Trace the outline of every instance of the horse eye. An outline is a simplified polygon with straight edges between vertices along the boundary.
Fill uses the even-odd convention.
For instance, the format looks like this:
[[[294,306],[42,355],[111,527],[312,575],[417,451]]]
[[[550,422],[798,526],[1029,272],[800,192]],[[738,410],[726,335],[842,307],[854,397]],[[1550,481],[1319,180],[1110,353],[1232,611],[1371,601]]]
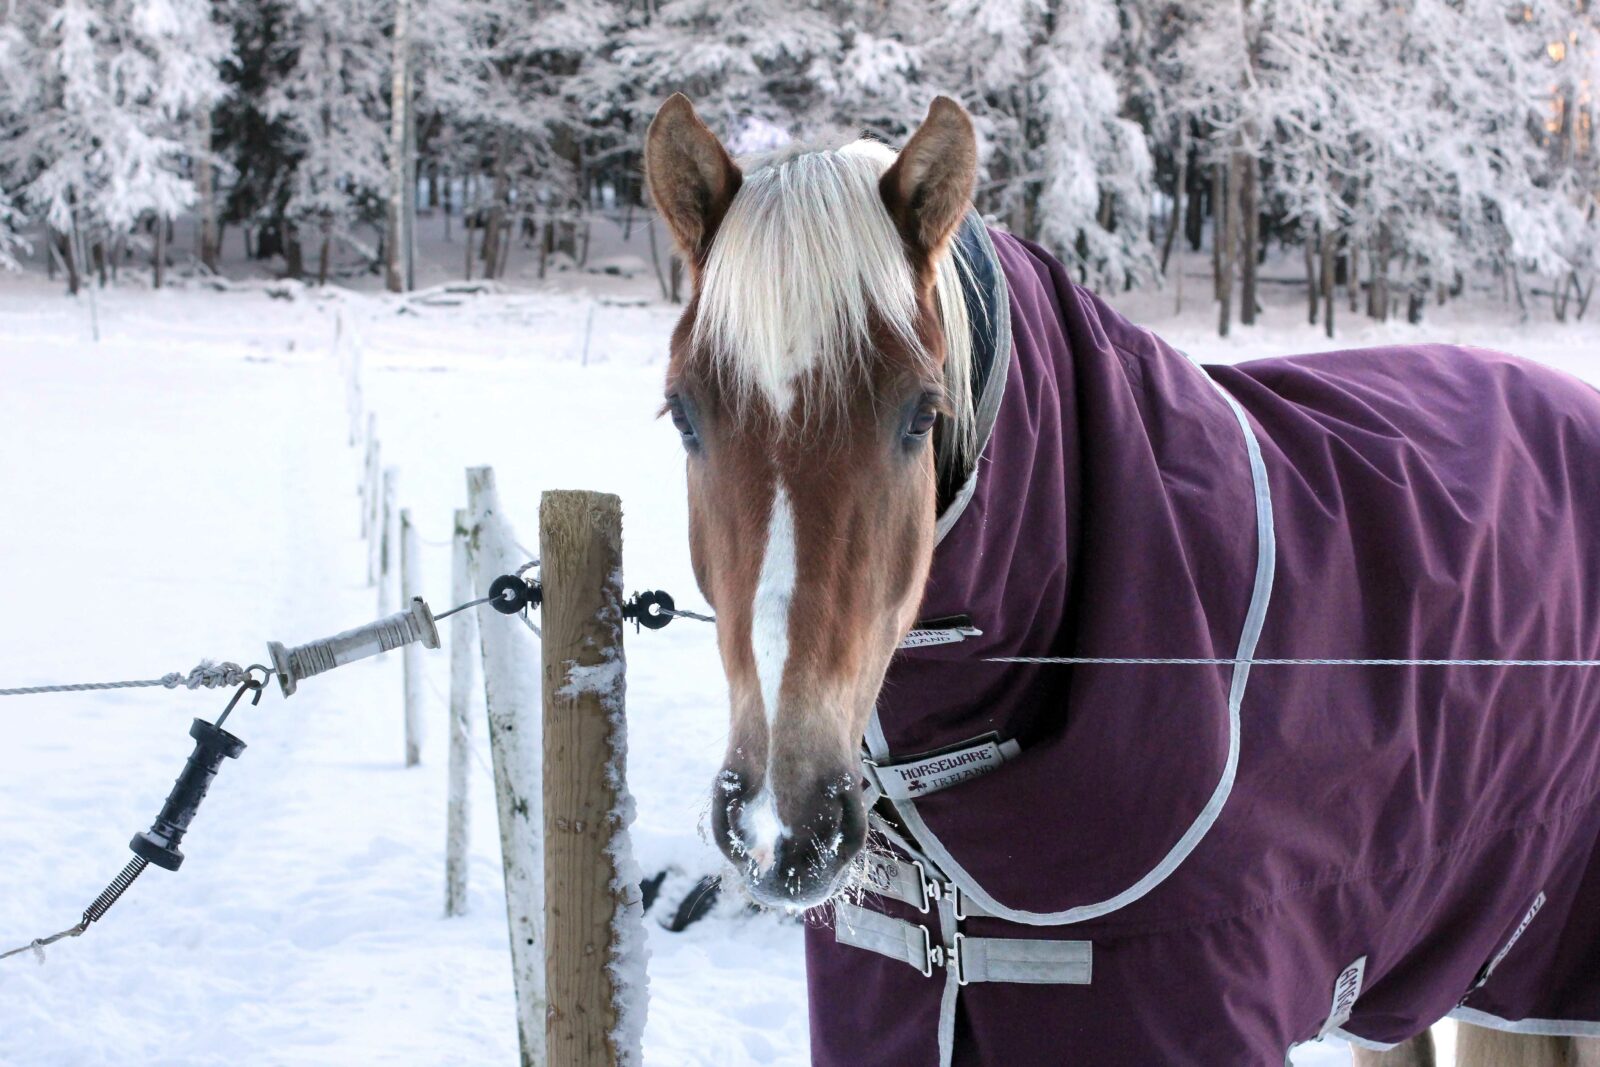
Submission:
[[[686,444],[692,443],[696,438],[696,430],[677,396],[669,399],[669,409],[673,424],[684,440]]]
[[[922,438],[927,436],[931,431],[936,423],[938,412],[932,405],[923,405],[915,414],[906,432],[908,437],[915,438]]]

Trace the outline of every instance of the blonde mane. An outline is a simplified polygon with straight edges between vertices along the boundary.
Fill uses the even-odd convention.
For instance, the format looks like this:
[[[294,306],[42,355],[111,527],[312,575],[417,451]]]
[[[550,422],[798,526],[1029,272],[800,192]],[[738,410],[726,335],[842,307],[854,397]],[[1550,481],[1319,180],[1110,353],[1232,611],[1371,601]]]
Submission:
[[[892,149],[871,140],[857,140],[839,148],[782,153],[749,168],[721,223],[705,265],[692,341],[710,353],[719,377],[736,395],[765,394],[780,412],[788,412],[802,378],[837,393],[856,380],[872,352],[868,331],[872,318],[917,352],[924,349],[914,330],[917,308],[916,281],[900,236],[879,194],[879,179],[897,157]],[[936,265],[936,299],[946,348],[945,384],[954,424],[944,462],[970,464],[977,434],[971,388],[973,351],[967,310],[961,289],[963,262],[953,240]]]

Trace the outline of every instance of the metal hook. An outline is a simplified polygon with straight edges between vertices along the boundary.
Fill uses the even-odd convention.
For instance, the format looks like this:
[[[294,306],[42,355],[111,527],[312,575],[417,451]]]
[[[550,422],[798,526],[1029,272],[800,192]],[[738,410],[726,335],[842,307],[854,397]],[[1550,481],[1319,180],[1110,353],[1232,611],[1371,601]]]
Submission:
[[[214,725],[220,729],[246,691],[254,690],[255,695],[251,702],[253,706],[258,705],[265,690],[265,680],[259,682],[250,676],[241,684]],[[261,665],[252,665],[250,670],[257,669]]]

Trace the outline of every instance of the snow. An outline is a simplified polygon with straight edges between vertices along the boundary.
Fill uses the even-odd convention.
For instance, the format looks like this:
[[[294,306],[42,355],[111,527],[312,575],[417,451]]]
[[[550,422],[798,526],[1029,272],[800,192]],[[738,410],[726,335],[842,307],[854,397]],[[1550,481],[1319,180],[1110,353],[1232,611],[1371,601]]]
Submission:
[[[207,658],[262,661],[268,639],[296,644],[374,619],[356,491],[364,457],[350,444],[344,386],[332,347],[337,314],[362,338],[363,394],[422,539],[423,587],[436,611],[449,606],[452,511],[465,503],[464,468],[492,463],[507,520],[532,530],[542,489],[580,487],[618,493],[625,502],[626,589],[667,588],[683,606],[700,609],[688,561],[682,460],[670,426],[655,420],[673,308],[657,303],[651,271],[630,277],[565,272],[551,291],[461,293],[453,306],[291,286],[280,300],[257,288],[145,291],[132,286],[99,293],[102,341],[91,342],[86,308],[33,275],[0,277],[0,482],[10,519],[0,529],[8,608],[0,622],[0,685],[157,676]],[[275,691],[228,722],[250,747],[223,767],[183,846],[189,860],[177,874],[151,869],[86,936],[0,963],[0,1064],[510,1063],[518,1050],[486,730],[474,730],[468,915],[443,918],[448,653],[426,654],[426,715],[432,720],[420,767],[404,769],[400,657],[377,657],[307,680],[287,703]],[[723,864],[701,827],[726,738],[725,689],[710,627],[685,621],[654,633],[627,633],[629,839],[641,872],[671,872],[629,960],[650,959],[643,1063],[804,1065],[808,1043],[799,921],[751,911],[731,892],[707,919],[675,935],[657,925],[686,889]],[[0,774],[0,951],[68,926],[127,860],[127,837],[148,825],[189,750],[188,721],[218,714],[229,694],[133,690],[5,700]],[[1202,260],[1193,260],[1182,313],[1173,288],[1111,296],[1113,302],[1202,360],[1330,348],[1305,318],[1298,288],[1267,285],[1264,323],[1219,343]],[[1521,323],[1495,299],[1476,294],[1422,327],[1345,317],[1337,346],[1436,339],[1500,346],[1600,378],[1600,326]],[[1297,1052],[1298,1065],[1347,1063],[1344,1047],[1331,1042]],[[479,621],[529,646],[524,627],[485,612]],[[1296,277],[1293,263],[1269,265],[1268,276]]]

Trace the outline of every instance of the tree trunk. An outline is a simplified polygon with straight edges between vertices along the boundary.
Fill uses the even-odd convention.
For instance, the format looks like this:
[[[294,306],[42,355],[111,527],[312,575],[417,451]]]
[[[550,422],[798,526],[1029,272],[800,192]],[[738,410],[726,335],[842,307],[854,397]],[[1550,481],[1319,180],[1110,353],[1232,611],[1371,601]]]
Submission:
[[[1225,225],[1224,170],[1221,164],[1213,164],[1210,188],[1210,203],[1212,215],[1212,255],[1214,299],[1220,300],[1223,288],[1222,253]]]
[[[327,283],[330,266],[331,251],[332,217],[324,216],[321,227],[321,238],[318,259],[318,285],[324,287]]]
[[[285,259],[287,276],[294,279],[301,279],[304,275],[304,261],[298,225],[286,224],[283,231],[283,254]]]
[[[167,227],[166,220],[158,216],[155,221],[154,234],[153,279],[153,288],[158,289],[163,287],[167,239]]]
[[[1324,325],[1325,335],[1331,340],[1334,335],[1335,313],[1335,282],[1336,262],[1335,249],[1337,242],[1334,234],[1324,231],[1321,240],[1321,285],[1324,309]]]
[[[67,283],[69,295],[77,295],[82,285],[82,280],[80,268],[81,262],[72,234],[64,233],[53,234],[55,252],[60,261]]]
[[[1317,263],[1320,245],[1320,231],[1311,231],[1308,227],[1303,235],[1302,244],[1306,277],[1308,305],[1308,325],[1316,325],[1318,316],[1319,290],[1317,272]]]
[[[1214,225],[1215,242],[1218,246],[1217,267],[1219,336],[1225,337],[1229,335],[1231,325],[1234,272],[1238,253],[1237,243],[1240,173],[1240,155],[1235,153],[1230,156],[1226,174],[1221,178],[1222,194],[1218,199],[1219,207]]]
[[[417,236],[417,205],[418,165],[415,77],[414,64],[408,56],[406,75],[406,107],[405,198],[402,206],[405,214],[404,232],[406,243],[403,250],[405,274],[404,281],[406,290],[413,290],[416,284]]]
[[[501,231],[505,228],[506,207],[509,195],[508,150],[503,139],[496,150],[495,171],[492,199],[485,222],[482,243],[485,268],[484,275],[486,279],[494,279],[500,276]]]
[[[1187,183],[1187,161],[1188,151],[1186,143],[1180,140],[1179,150],[1176,154],[1178,167],[1174,182],[1170,213],[1160,259],[1160,269],[1163,276],[1167,276],[1170,257],[1173,249],[1184,202]]]
[[[1346,256],[1347,266],[1345,276],[1348,293],[1349,309],[1352,314],[1359,312],[1359,297],[1360,293],[1359,272],[1359,247],[1357,242],[1352,239],[1347,244]]]
[[[464,272],[466,281],[470,281],[472,277],[474,234],[473,218],[475,206],[473,199],[473,192],[475,187],[473,173],[469,170],[464,177],[462,195],[462,227],[464,236],[465,254]]]
[[[647,221],[647,231],[651,262],[664,300],[671,300],[671,294],[666,276],[660,266],[653,214]]]
[[[386,268],[386,286],[392,292],[405,291],[407,273],[406,254],[411,245],[405,230],[407,215],[405,205],[408,189],[408,135],[410,42],[409,38],[410,0],[397,0],[393,36],[391,94],[391,125],[389,142],[390,190]]]
[[[217,221],[215,175],[211,157],[212,143],[212,123],[209,109],[202,109],[200,116],[200,149],[197,166],[197,182],[199,198],[199,259],[206,270],[214,275],[217,271],[220,248],[220,234]]]
[[[1381,224],[1370,252],[1370,286],[1368,296],[1368,312],[1370,317],[1379,321],[1386,321],[1389,315],[1389,290],[1388,279],[1389,263],[1392,257],[1392,234],[1387,224]]]
[[[1205,206],[1205,182],[1200,166],[1188,167],[1188,178],[1187,203],[1185,215],[1186,236],[1193,252],[1198,252],[1203,248]]]
[[[1259,233],[1259,218],[1257,179],[1257,161],[1252,155],[1241,153],[1241,165],[1234,169],[1241,179],[1239,193],[1239,218],[1242,241],[1239,260],[1241,281],[1239,319],[1242,325],[1253,325],[1256,319]]]

